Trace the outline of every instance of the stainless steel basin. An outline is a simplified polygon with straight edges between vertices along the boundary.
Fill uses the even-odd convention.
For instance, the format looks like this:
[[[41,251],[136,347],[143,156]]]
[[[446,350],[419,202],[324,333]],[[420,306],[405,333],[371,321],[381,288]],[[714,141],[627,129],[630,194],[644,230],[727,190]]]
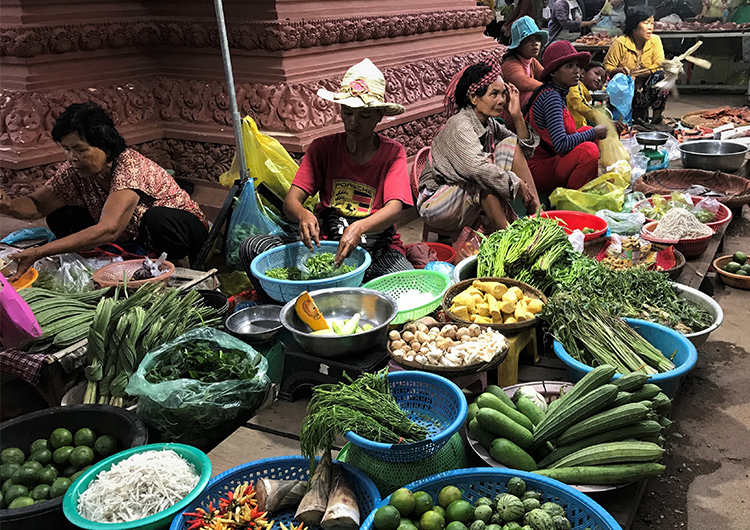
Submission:
[[[746,146],[737,142],[714,140],[697,140],[683,143],[679,146],[683,167],[714,171],[719,170],[729,172],[736,172],[743,164],[746,154],[750,149]]]

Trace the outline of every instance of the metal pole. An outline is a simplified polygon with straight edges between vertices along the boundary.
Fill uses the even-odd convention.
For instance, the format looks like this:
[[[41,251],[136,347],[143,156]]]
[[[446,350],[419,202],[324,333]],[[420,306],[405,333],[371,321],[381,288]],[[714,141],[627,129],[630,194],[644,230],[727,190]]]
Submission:
[[[228,94],[232,118],[232,123],[235,139],[236,155],[240,163],[240,188],[246,182],[249,176],[245,160],[244,148],[242,138],[241,118],[237,103],[228,40],[223,8],[222,0],[214,0],[222,57],[225,73]]]

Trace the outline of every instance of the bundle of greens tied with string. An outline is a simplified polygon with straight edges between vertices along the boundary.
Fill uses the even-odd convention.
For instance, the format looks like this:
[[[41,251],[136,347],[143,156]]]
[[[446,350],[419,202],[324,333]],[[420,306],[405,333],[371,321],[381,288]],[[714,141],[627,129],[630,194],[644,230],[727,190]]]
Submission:
[[[567,267],[573,262],[576,254],[564,230],[555,219],[539,217],[540,209],[535,217],[520,218],[513,222],[504,230],[495,232],[485,238],[481,243],[477,259],[477,277],[503,277],[512,278],[529,284],[544,291],[554,286],[553,270]]]
[[[300,446],[302,454],[312,459],[322,451],[327,452],[333,445],[336,435],[351,431],[370,441],[392,444],[403,444],[414,443],[425,439],[429,433],[425,427],[411,421],[395,400],[389,388],[386,368],[374,374],[363,374],[354,381],[345,374],[346,382],[319,385],[314,388],[300,432]]]

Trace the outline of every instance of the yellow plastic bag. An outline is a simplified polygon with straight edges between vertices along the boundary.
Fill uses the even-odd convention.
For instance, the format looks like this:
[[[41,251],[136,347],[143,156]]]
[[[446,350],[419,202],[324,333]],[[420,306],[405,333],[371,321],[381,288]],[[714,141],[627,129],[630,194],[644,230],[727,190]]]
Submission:
[[[621,212],[624,201],[625,191],[629,185],[630,170],[626,163],[620,162],[610,171],[591,181],[577,190],[573,190],[559,187],[554,190],[549,198],[551,204],[560,210],[568,210],[579,211],[594,214],[599,210],[606,209],[616,212]]]
[[[260,132],[256,123],[252,118],[246,116],[242,123],[242,134],[247,168],[250,176],[253,180],[255,189],[262,183],[281,199],[285,197],[289,189],[299,167],[282,145],[275,139]],[[220,176],[220,182],[223,186],[231,187],[235,180],[240,179],[240,167],[236,156],[235,156],[230,170]],[[283,214],[261,195],[262,204],[278,215]],[[305,206],[312,209],[317,202],[317,198],[311,198],[306,201]]]
[[[603,139],[599,140],[600,160],[600,164],[605,167],[609,167],[617,162],[622,161],[629,162],[630,156],[620,140],[619,135],[612,121],[608,117],[601,113],[597,113],[596,120],[596,124],[603,124],[607,126],[608,132],[607,136]]]

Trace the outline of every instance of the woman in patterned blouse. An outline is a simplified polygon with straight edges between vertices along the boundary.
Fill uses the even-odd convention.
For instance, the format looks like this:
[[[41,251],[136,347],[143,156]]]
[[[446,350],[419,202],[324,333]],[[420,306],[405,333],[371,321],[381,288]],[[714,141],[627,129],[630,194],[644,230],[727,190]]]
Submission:
[[[57,239],[40,247],[29,248],[11,256],[19,265],[14,278],[20,276],[38,259],[62,253],[83,251],[111,242],[137,242],[148,250],[158,253],[167,252],[170,261],[194,260],[208,235],[206,218],[199,207],[165,170],[152,161],[126,146],[125,141],[116,129],[112,118],[98,105],[90,102],[70,105],[58,118],[52,130],[52,138],[64,148],[67,159],[45,185],[28,195],[12,199],[0,190],[0,213],[20,219],[34,220],[46,217],[47,224]]]

